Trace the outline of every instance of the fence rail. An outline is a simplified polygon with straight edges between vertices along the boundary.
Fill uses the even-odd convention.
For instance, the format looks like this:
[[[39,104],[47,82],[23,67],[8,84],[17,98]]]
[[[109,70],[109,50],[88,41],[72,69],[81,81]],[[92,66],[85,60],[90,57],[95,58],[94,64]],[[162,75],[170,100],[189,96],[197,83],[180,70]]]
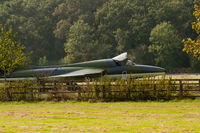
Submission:
[[[143,79],[143,80],[137,79],[139,80],[135,80],[129,81],[129,83],[125,82],[121,84],[114,82],[110,82],[104,81],[103,83],[86,81],[86,82],[81,81],[77,82],[63,80],[41,81],[36,82],[34,81],[29,82],[29,84],[15,84],[15,81],[10,82],[8,86],[4,86],[4,82],[1,82],[0,90],[4,90],[9,89],[11,97],[11,100],[17,100],[29,99],[33,100],[39,97],[41,98],[43,94],[48,95],[54,98],[62,97],[70,98],[72,97],[78,99],[120,99],[130,100],[143,99],[149,99],[147,98],[154,99],[163,98],[165,99],[179,97],[179,98],[190,97],[200,97],[200,79],[166,79],[162,80],[162,83],[159,79],[147,80]],[[0,96],[0,101],[5,97],[2,95],[7,95],[7,93],[0,91],[1,95]],[[72,96],[68,94],[73,94]]]

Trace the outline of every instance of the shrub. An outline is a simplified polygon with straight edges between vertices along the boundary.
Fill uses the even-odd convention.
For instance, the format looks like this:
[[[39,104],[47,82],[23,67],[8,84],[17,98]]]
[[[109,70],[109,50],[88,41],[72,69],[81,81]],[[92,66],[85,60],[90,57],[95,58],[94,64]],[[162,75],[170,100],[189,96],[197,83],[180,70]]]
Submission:
[[[81,99],[83,100],[94,99],[104,101],[125,101],[150,100],[161,100],[161,99],[165,100],[169,100],[178,95],[178,93],[173,90],[177,90],[177,85],[176,87],[175,82],[170,79],[165,79],[165,77],[159,78],[161,79],[157,79],[154,77],[143,77],[145,78],[136,79],[132,78],[124,79],[119,78],[121,79],[102,78],[98,81],[94,81],[90,83],[92,84],[87,83],[86,87],[82,88]]]

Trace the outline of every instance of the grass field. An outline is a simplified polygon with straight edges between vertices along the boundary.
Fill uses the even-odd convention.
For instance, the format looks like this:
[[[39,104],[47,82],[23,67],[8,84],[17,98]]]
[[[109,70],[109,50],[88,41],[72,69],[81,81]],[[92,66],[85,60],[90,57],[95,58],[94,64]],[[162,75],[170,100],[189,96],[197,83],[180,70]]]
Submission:
[[[33,133],[38,132],[44,133],[55,132],[114,132],[138,132],[136,133],[157,132],[167,133],[171,132],[176,133],[180,133],[184,132],[187,133],[193,132],[195,133],[200,132],[200,100],[185,100],[176,102],[175,101],[167,102],[130,102],[108,103],[98,103],[76,102],[66,102],[56,103],[50,102],[28,103],[19,102],[13,103],[0,103],[0,132],[6,133],[15,132]]]

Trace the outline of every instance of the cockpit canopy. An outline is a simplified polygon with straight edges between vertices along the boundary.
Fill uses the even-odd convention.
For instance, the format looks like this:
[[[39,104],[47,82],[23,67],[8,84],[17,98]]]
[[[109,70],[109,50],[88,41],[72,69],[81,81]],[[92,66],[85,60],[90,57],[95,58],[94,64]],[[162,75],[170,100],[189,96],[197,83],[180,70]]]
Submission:
[[[126,65],[132,66],[136,64],[130,60],[129,59],[126,63]]]
[[[127,52],[123,53],[113,58],[112,58],[115,63],[116,61],[116,64],[121,66],[125,65],[128,59],[127,54]]]
[[[124,53],[123,53],[113,58],[112,58],[116,64],[120,66],[127,65],[132,66],[136,64],[130,60],[128,60],[127,52],[126,52]]]

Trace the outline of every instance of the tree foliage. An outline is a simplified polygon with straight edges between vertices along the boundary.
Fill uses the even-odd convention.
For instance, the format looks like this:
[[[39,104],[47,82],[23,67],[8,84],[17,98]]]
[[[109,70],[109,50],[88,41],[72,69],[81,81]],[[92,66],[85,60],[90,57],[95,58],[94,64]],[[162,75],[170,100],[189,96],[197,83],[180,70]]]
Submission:
[[[27,55],[24,52],[25,46],[21,45],[22,44],[18,41],[16,41],[17,34],[13,34],[13,31],[11,27],[10,26],[8,32],[4,26],[0,26],[0,51],[1,49],[0,56],[0,70],[3,71],[4,77],[6,80],[6,76],[7,76],[16,69],[29,63],[29,59]]]
[[[25,46],[21,45],[21,43],[20,42],[16,40],[17,34],[14,34],[12,28],[13,27],[9,27],[9,28],[10,29],[6,30],[5,26],[0,25],[0,71],[4,78],[6,83],[6,79],[8,75],[16,69],[29,63],[29,59],[27,55],[24,52]],[[7,95],[8,99],[11,100],[11,96],[10,93],[9,88],[5,88]]]
[[[48,61],[46,57],[46,56],[39,58],[38,66],[39,64],[39,66],[43,66],[48,65]]]
[[[181,50],[182,49],[181,44],[181,39],[174,27],[170,23],[166,22],[162,22],[164,23],[159,24],[154,28],[152,30],[150,36],[150,40],[151,44],[149,47],[149,51],[153,53],[155,57],[155,61],[157,65],[167,68],[170,68],[184,66],[185,63],[184,60],[181,60],[182,56],[184,56]]]
[[[190,39],[192,38],[187,38],[187,40],[183,40],[184,45],[185,43],[183,51],[191,55],[199,60],[200,60],[200,39],[198,36],[196,40]],[[195,10],[193,14],[195,16],[196,20],[196,22],[192,22],[192,29],[194,29],[199,36],[200,32],[200,7],[197,5],[194,6]]]
[[[26,51],[33,51],[31,58],[34,64],[38,64],[41,57],[46,57],[47,61],[56,63],[61,59],[66,59],[70,62],[82,61],[103,58],[109,58],[125,51],[129,53],[130,57],[139,63],[150,64],[155,65],[155,61],[152,57],[156,56],[157,53],[150,53],[148,50],[149,45],[152,45],[150,38],[152,30],[158,25],[164,22],[169,22],[173,27],[176,32],[176,35],[180,38],[185,38],[189,35],[193,39],[196,35],[192,29],[190,23],[195,20],[192,14],[193,10],[193,5],[200,2],[199,0],[121,0],[45,0],[6,0],[0,2],[0,23],[5,25],[8,28],[11,24],[13,27],[13,31],[18,33],[18,37],[27,48]],[[77,29],[78,29],[82,26],[76,29],[73,27],[79,22],[83,21],[83,27],[87,25],[93,32],[82,32],[78,33]],[[83,59],[79,54],[83,52],[76,47],[82,48],[84,47],[88,48],[91,41],[95,48],[94,50],[89,49]],[[179,67],[184,67],[189,65],[188,61],[184,61],[186,62]],[[84,38],[84,40],[76,37],[75,32]],[[179,61],[186,60],[185,56],[181,56]],[[70,52],[74,50],[74,53]],[[172,67],[178,67],[178,65]]]
[[[96,49],[95,49],[96,47],[94,39],[95,38],[94,29],[86,23],[83,22],[83,20],[79,20],[79,21],[74,24],[74,25],[70,27],[70,29],[67,41],[65,44],[65,51],[67,54],[67,56],[65,58],[65,62],[69,63],[74,62],[82,61],[86,61],[92,58],[95,53]]]
[[[106,0],[65,0],[65,1],[58,5],[55,9],[52,15],[58,17],[58,21],[55,28],[54,33],[57,38],[63,39],[65,40],[69,31],[70,27],[76,22],[79,20],[82,20],[87,23],[91,25],[95,24],[94,23],[94,14],[98,7],[100,7]]]
[[[31,59],[35,65],[38,61],[40,57],[47,56],[48,59],[51,58],[51,60],[57,60],[63,57],[64,55],[63,43],[60,43],[60,40],[55,38],[53,32],[56,22],[56,18],[53,17],[52,14],[54,11],[55,7],[59,4],[61,0],[45,0],[41,1],[37,0],[8,0],[10,1],[6,1],[1,5],[0,6],[0,18],[1,22],[0,23],[6,25],[4,26],[9,27],[11,24],[13,27],[13,31],[18,32],[18,38],[24,43],[27,48],[26,51],[33,51],[33,54],[31,55]]]

